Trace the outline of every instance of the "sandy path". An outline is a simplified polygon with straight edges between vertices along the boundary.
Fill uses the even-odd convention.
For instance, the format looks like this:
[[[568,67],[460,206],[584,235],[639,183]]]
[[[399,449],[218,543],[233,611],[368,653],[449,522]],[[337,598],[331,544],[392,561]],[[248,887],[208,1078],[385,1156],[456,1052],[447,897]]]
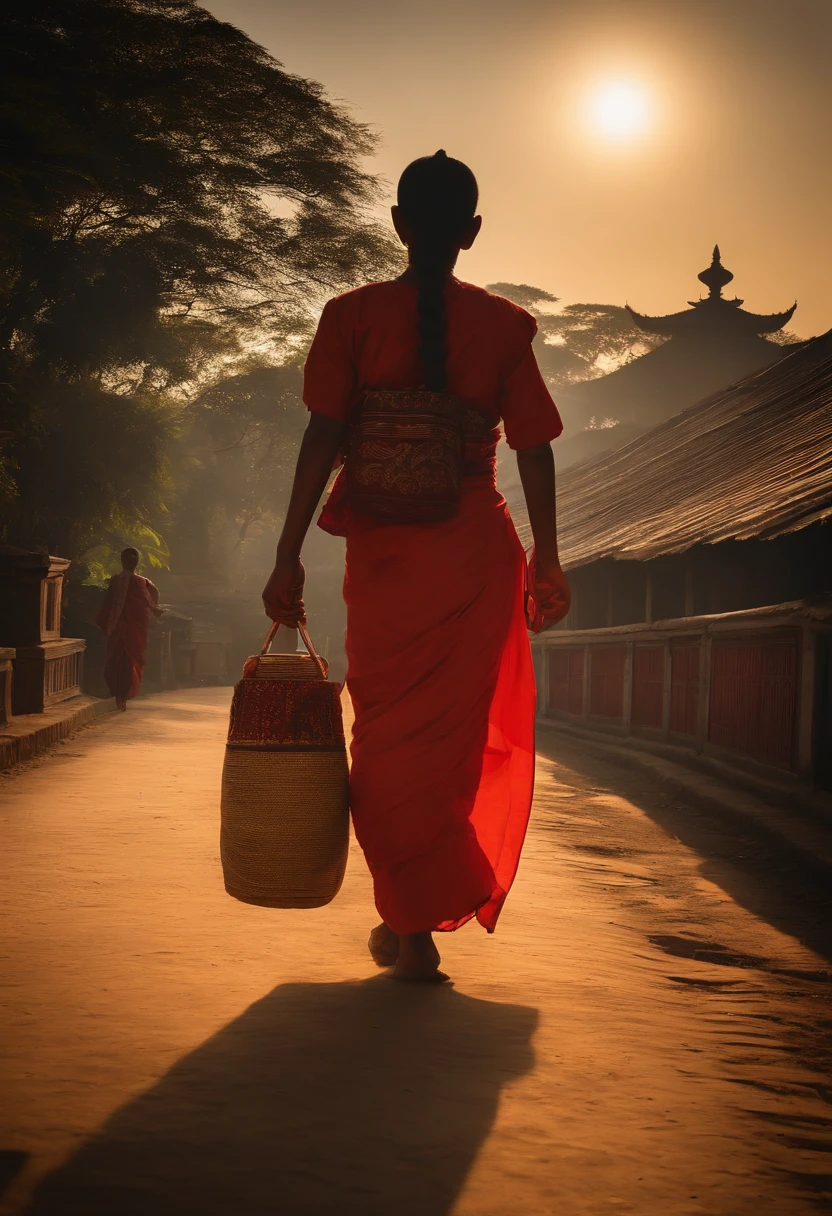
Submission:
[[[0,1169],[9,1180],[0,1212],[71,1216],[329,1216],[591,1216],[612,1211],[657,1216],[815,1213],[829,1193],[830,1095],[819,1067],[819,1034],[832,1023],[811,910],[796,930],[783,909],[767,916],[730,861],[707,857],[707,836],[677,834],[641,789],[541,758],[536,816],[517,883],[494,938],[472,926],[440,942],[455,988],[403,989],[376,973],[363,949],[373,914],[369,881],[359,853],[351,858],[344,889],[331,907],[311,912],[272,912],[238,905],[222,891],[217,854],[217,793],[229,691],[208,689],[149,698],[78,735],[42,763],[0,780],[0,837],[3,855]]]

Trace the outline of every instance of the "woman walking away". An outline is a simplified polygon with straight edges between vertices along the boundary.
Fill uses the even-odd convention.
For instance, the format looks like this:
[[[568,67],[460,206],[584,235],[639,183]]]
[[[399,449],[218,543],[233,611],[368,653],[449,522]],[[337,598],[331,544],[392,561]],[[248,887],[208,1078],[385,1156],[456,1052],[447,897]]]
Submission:
[[[262,596],[269,617],[290,626],[304,620],[301,546],[338,454],[369,391],[422,388],[452,394],[461,403],[465,443],[459,513],[435,523],[391,523],[353,509],[342,468],[319,520],[319,527],[346,538],[347,684],[355,710],[350,795],[355,832],[373,875],[376,906],[383,920],[370,936],[370,952],[380,965],[394,965],[396,979],[441,982],[438,952],[431,933],[456,929],[474,916],[492,933],[518,866],[533,793],[535,689],[525,610],[535,631],[558,622],[569,609],[569,592],[557,553],[554,463],[550,443],[563,429],[531,350],[535,320],[511,302],[456,279],[452,274],[459,252],[470,248],[481,229],[476,178],[465,165],[441,152],[410,163],[401,177],[392,222],[409,255],[407,271],[393,281],[370,284],[331,300],[324,309],[305,367],[304,399],[312,415],[300,450],[291,499],[272,574]],[[517,459],[536,548],[527,582],[526,558],[494,479],[500,420]]]
[[[112,577],[97,617],[97,623],[107,637],[104,671],[104,678],[119,710],[126,711],[126,701],[137,695],[140,690],[144,667],[150,617],[162,615],[163,610],[159,608],[159,591],[151,581],[135,573],[140,553],[130,546],[121,553],[122,572]]]

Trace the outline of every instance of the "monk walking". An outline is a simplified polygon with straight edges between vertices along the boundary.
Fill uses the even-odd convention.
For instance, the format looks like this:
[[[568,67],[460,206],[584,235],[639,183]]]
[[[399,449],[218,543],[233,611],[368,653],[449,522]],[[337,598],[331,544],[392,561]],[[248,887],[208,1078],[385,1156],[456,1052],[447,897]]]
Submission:
[[[144,668],[149,624],[152,615],[162,615],[163,610],[159,608],[159,591],[150,580],[135,573],[140,555],[135,548],[127,547],[121,554],[122,572],[112,577],[96,619],[107,639],[104,669],[104,678],[119,710],[126,711],[126,701],[137,695],[140,689]]]
[[[452,273],[460,251],[470,249],[480,230],[477,182],[468,167],[440,152],[413,162],[402,174],[391,218],[408,254],[408,267],[400,277],[346,293],[326,304],[305,366],[304,399],[312,415],[300,450],[291,500],[264,599],[267,615],[291,627],[304,619],[301,545],[346,434],[350,416],[368,390],[425,389],[454,394],[467,413],[460,512],[436,523],[391,523],[351,509],[342,469],[319,521],[321,528],[346,537],[347,684],[355,710],[350,795],[355,832],[373,876],[376,905],[383,922],[370,934],[371,955],[401,980],[442,981],[433,931],[452,931],[474,917],[491,933],[517,870],[533,793],[535,686],[526,624],[539,631],[562,619],[569,607],[569,590],[558,560],[554,463],[550,444],[563,427],[530,348],[536,321],[513,303],[456,279]],[[515,450],[536,546],[530,569],[494,476],[500,422],[509,445]]]

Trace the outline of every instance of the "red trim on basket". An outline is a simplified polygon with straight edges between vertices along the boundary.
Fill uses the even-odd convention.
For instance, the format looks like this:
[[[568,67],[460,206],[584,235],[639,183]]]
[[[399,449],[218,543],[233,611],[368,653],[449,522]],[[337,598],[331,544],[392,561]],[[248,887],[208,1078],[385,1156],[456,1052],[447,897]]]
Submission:
[[[236,686],[232,703],[228,741],[230,745],[244,744],[249,746],[331,748],[335,745],[343,746],[344,738],[339,686],[327,681],[258,680],[244,679]]]

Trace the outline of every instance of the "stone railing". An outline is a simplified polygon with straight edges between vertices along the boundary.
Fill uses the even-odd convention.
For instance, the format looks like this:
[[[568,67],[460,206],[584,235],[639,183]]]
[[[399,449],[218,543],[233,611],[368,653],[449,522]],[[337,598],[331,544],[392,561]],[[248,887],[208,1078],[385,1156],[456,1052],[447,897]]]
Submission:
[[[15,656],[15,650],[11,648],[0,648],[0,725],[7,725],[12,716],[13,661]]]
[[[13,704],[15,714],[39,713],[49,706],[78,695],[80,690],[83,655],[86,645],[85,640],[63,638],[33,646],[16,647],[14,666]]]

